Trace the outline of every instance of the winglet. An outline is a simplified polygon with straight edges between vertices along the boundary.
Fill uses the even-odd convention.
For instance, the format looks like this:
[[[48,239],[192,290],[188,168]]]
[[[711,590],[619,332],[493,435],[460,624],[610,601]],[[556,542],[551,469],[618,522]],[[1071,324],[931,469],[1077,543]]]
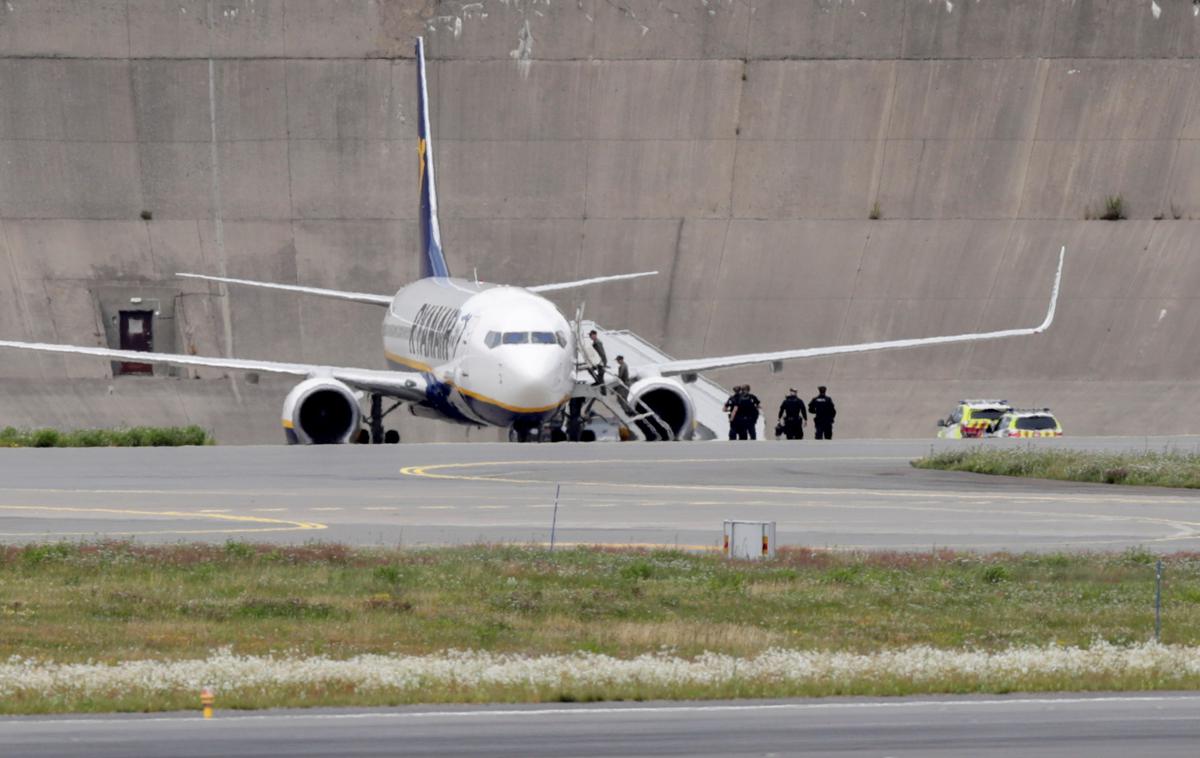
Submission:
[[[1060,254],[1057,271],[1052,289],[1050,302],[1046,316],[1043,322],[1033,332],[1040,333],[1046,330],[1052,323],[1055,315],[1057,300],[1059,295],[1065,256],[1065,244],[1060,250]]]
[[[429,117],[426,72],[423,38],[416,37],[416,56],[418,84],[418,109],[419,201],[421,245],[421,277],[450,277],[442,249],[437,211],[437,200],[431,127]]]

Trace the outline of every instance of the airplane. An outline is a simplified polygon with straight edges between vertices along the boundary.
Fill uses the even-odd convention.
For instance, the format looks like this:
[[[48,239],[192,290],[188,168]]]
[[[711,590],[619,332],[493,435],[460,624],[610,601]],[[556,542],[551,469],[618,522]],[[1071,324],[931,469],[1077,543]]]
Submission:
[[[524,287],[490,284],[451,276],[441,244],[423,39],[417,37],[418,163],[421,277],[390,296],[187,273],[178,277],[269,289],[373,305],[384,309],[382,333],[387,370],[0,340],[0,348],[95,356],[102,359],[285,374],[303,377],[284,399],[281,419],[288,444],[332,444],[363,441],[361,395],[371,395],[371,441],[399,441],[395,432],[382,433],[382,399],[389,398],[415,415],[466,425],[508,428],[523,440],[549,419],[569,409],[575,418],[584,399],[600,399],[609,393],[597,386],[587,365],[577,365],[577,351],[587,354],[574,324],[540,293],[656,274],[643,272]],[[680,360],[665,359],[632,366],[638,379],[625,389],[621,402],[603,401],[631,426],[646,430],[641,438],[690,439],[695,428],[692,399],[687,388],[704,371],[759,364],[777,365],[795,359],[1032,335],[1045,331],[1054,320],[1066,247],[1061,248],[1047,313],[1039,326],[985,332]]]

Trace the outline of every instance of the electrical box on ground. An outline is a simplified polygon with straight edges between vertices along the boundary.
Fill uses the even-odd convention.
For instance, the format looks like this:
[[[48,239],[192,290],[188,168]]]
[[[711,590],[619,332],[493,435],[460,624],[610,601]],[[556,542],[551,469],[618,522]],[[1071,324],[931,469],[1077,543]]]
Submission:
[[[776,544],[776,522],[725,520],[724,525],[724,551],[727,558],[754,560],[774,557]]]

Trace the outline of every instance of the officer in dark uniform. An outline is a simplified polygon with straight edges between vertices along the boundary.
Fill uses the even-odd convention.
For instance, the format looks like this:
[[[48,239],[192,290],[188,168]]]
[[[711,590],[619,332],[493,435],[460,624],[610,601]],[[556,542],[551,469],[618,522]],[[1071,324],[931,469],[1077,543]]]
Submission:
[[[813,418],[815,439],[819,440],[823,439],[832,440],[832,428],[836,414],[836,409],[832,400],[826,393],[827,387],[819,386],[818,395],[809,402],[808,409]]]
[[[782,423],[784,434],[788,440],[803,439],[803,427],[807,420],[804,402],[799,398],[796,388],[790,388],[788,394],[782,402],[780,407],[777,421]]]
[[[596,330],[590,330],[589,335],[593,349],[598,357],[598,362],[592,369],[595,380],[592,386],[602,386],[604,383],[604,378],[605,368],[608,364],[606,352],[603,343],[599,338]]]
[[[619,355],[615,358],[618,367],[617,374],[620,383],[615,389],[615,393],[625,412],[632,412],[632,408],[628,404],[629,388],[632,383],[630,371],[629,367],[625,360],[623,355]]]
[[[729,419],[729,425],[728,440],[733,440],[737,439],[737,432],[738,428],[734,413],[737,401],[742,389],[740,385],[733,387],[733,394],[731,394],[725,403],[723,409]]]
[[[738,440],[756,440],[756,424],[758,419],[761,402],[751,391],[750,385],[742,385],[742,391],[735,404],[734,419],[737,423]]]

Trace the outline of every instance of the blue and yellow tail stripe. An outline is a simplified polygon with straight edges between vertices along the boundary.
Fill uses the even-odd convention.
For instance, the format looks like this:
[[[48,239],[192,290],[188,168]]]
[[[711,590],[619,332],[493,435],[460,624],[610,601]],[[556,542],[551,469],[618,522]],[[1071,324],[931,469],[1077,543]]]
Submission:
[[[426,72],[423,39],[418,37],[416,43],[416,51],[419,117],[418,122],[419,193],[421,248],[421,274],[422,278],[437,277],[449,277],[450,273],[444,257],[440,237],[440,228],[437,215],[437,199],[430,120],[429,116]]]

